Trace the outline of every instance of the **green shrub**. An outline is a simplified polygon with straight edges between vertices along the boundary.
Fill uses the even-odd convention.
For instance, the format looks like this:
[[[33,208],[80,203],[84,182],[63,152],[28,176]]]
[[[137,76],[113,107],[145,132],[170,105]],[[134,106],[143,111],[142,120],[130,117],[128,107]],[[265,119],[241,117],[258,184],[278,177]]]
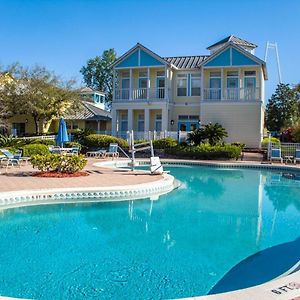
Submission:
[[[82,147],[82,145],[80,143],[76,142],[66,142],[65,145],[68,149],[69,148],[78,147],[80,151]]]
[[[6,148],[6,149],[10,147],[12,148],[16,148],[24,146],[26,144],[24,139],[16,138],[15,138],[11,136],[0,135],[0,147],[2,148]]]
[[[73,155],[69,156],[69,155],[48,154],[46,155],[34,155],[31,160],[33,167],[38,169],[41,171],[51,171],[65,173],[74,173],[83,169],[85,166],[87,162],[83,155]]]
[[[176,147],[178,144],[177,140],[176,140],[172,138],[161,138],[163,139],[154,140],[153,143],[153,147],[156,149],[168,149]]]
[[[202,144],[197,146],[178,146],[167,150],[167,153],[175,155],[181,158],[207,159],[234,159],[232,158],[239,159],[242,150],[240,146],[232,145],[228,144],[222,145],[217,145],[213,146],[209,144]]]
[[[26,144],[41,144],[49,146],[57,144],[56,143],[56,141],[55,140],[47,139],[40,139],[36,138],[38,139],[28,139],[26,140]]]
[[[48,146],[47,146],[43,144],[31,144],[21,147],[21,148],[23,152],[23,156],[30,157],[34,155],[45,155],[49,154],[49,151]]]
[[[88,147],[89,148],[106,148],[108,147],[110,143],[116,143],[122,148],[128,148],[128,143],[126,140],[112,136],[106,135],[96,134],[92,134],[87,136],[84,138],[84,145]]]
[[[239,142],[235,142],[231,143],[231,145],[240,147],[242,150],[245,148],[246,144]]]
[[[266,138],[263,138],[262,143],[262,148],[266,148],[268,147],[268,143],[269,139],[268,137],[264,137]],[[272,137],[271,138],[271,143],[273,143],[277,146],[280,146],[280,140],[278,138]]]
[[[298,124],[292,128],[292,130],[291,134],[294,141],[294,142],[299,143],[300,143],[300,124]]]

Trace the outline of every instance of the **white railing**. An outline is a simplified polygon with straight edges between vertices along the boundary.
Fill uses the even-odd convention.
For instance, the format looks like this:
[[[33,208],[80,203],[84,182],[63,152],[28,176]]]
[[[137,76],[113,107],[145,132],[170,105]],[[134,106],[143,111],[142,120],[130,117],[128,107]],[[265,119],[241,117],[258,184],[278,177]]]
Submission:
[[[283,158],[285,158],[285,156],[290,156],[294,157],[295,155],[296,149],[300,149],[300,143],[280,143],[280,145],[279,145],[275,143],[271,143],[271,148],[268,150],[271,151],[272,149],[276,149],[280,148],[281,150],[282,159]]]
[[[36,139],[49,140],[55,140],[56,138],[56,136],[54,135],[44,135],[42,136],[33,136],[27,137],[23,137],[21,138],[25,140],[30,139],[28,140],[32,139]]]
[[[115,101],[132,100],[132,101],[141,100],[161,100],[166,99],[166,88],[138,88],[136,89],[131,89],[133,90],[127,89],[116,89],[115,92]]]
[[[222,101],[226,100],[233,101],[243,100],[252,101],[259,100],[260,94],[260,89],[258,88],[225,88],[223,91],[223,95],[221,88],[205,88],[204,91],[204,100],[217,100]]]

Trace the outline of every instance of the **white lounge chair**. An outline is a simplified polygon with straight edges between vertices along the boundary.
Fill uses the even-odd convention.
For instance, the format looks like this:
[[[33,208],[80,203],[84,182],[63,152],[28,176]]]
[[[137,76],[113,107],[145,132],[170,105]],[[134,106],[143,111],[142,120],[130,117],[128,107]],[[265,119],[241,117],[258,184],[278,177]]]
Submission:
[[[105,153],[105,157],[106,157],[109,156],[107,157],[117,158],[119,157],[118,146],[118,144],[116,143],[110,143],[108,151]]]
[[[279,162],[283,163],[283,159],[281,153],[281,149],[279,148],[277,149],[272,149],[271,152],[271,158],[270,156],[271,163],[273,160],[277,161],[281,161]]]

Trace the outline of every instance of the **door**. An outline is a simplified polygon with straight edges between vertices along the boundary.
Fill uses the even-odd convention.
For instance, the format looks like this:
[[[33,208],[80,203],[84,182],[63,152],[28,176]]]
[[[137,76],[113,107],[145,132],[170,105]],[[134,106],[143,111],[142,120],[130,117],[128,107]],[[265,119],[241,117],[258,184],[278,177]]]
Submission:
[[[130,79],[128,78],[123,78],[122,81],[122,95],[121,93],[122,99],[129,99],[129,93],[130,83]]]
[[[164,99],[165,95],[165,78],[163,77],[158,77],[157,80],[157,88],[156,97],[160,99]]]
[[[138,99],[146,99],[147,97],[147,83],[148,79],[146,78],[139,78],[139,84]]]
[[[178,130],[181,131],[187,131],[188,130],[187,126],[187,122],[178,122]]]
[[[213,100],[220,100],[221,98],[221,78],[210,78],[210,99]]]
[[[227,78],[227,88],[226,99],[229,100],[237,100],[239,95],[238,90],[238,78]]]
[[[245,77],[244,83],[245,91],[245,100],[255,100],[256,98],[256,78],[254,77]]]

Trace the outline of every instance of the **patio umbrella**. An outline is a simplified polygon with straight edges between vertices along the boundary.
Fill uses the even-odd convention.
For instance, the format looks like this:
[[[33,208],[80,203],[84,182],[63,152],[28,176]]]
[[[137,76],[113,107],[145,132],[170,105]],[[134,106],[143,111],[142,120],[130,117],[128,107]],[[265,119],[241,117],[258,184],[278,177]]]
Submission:
[[[69,141],[66,125],[64,118],[61,118],[59,123],[59,127],[57,136],[56,141],[59,146],[63,147],[63,145],[64,143]]]

